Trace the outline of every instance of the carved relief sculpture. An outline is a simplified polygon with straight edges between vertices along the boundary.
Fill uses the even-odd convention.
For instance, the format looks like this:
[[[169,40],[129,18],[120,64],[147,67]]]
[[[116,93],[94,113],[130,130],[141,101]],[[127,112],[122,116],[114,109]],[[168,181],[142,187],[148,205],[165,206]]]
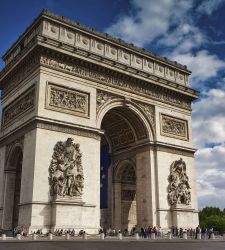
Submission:
[[[17,99],[11,103],[6,107],[3,110],[3,126],[5,126],[16,120],[18,118],[26,114],[32,110],[34,108],[35,104],[35,88],[31,88],[31,89],[27,91],[27,92]]]
[[[139,103],[139,105],[147,116],[151,124],[153,129],[155,129],[155,107],[152,105],[141,103]]]
[[[161,101],[181,107],[190,110],[191,108],[191,101],[183,96],[178,97],[171,92],[167,91],[166,92],[162,90],[156,88],[148,87],[146,85],[139,83],[132,83],[132,81],[124,79],[123,77],[115,76],[114,74],[110,73],[103,72],[89,68],[78,63],[72,62],[74,63],[66,63],[60,59],[51,57],[41,56],[40,63],[41,65],[50,67],[62,71],[66,72],[70,72],[70,73],[89,80],[94,80],[105,85],[115,87],[127,91],[134,93],[138,92],[142,95]],[[157,81],[157,77],[153,76],[152,79]]]
[[[75,114],[75,115],[87,117],[89,116],[89,94],[71,89],[63,87],[58,86],[53,84],[48,84],[47,108],[50,109],[67,113]]]
[[[69,138],[64,142],[60,141],[56,143],[49,168],[49,178],[50,192],[51,196],[68,197],[78,197],[82,195],[84,179],[83,174],[82,159],[82,155],[80,151],[80,145],[73,142],[73,138]]]
[[[169,183],[168,190],[168,201],[170,205],[174,205],[179,204],[189,205],[191,201],[191,194],[190,190],[189,179],[186,173],[186,163],[180,157],[180,160],[175,161],[171,164],[170,169],[170,174],[168,178]]]
[[[173,117],[167,115],[161,114],[161,134],[167,136],[181,139],[186,140],[188,140],[188,128],[187,121]]]
[[[116,96],[112,94],[101,90],[97,90],[97,95],[96,102],[97,100],[96,107],[96,112],[98,113],[101,107],[108,102],[115,98],[116,98]]]

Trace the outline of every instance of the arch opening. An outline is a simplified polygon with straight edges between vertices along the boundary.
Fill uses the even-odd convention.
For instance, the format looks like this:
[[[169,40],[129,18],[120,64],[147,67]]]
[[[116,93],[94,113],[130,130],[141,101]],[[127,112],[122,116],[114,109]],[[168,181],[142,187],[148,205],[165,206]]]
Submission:
[[[22,149],[19,145],[14,147],[13,147],[10,152],[5,172],[5,189],[4,210],[4,219],[3,223],[4,229],[9,230],[16,228],[19,224],[19,204],[20,202],[21,184],[22,169],[23,153]]]
[[[139,225],[137,197],[141,195],[137,193],[137,174],[138,168],[136,165],[136,147],[149,140],[149,132],[141,118],[132,110],[125,106],[121,107],[115,107],[105,113],[101,123],[101,129],[105,132],[101,139],[101,169],[100,174],[101,186],[100,190],[101,226],[107,228],[114,228],[118,230],[131,230]]]

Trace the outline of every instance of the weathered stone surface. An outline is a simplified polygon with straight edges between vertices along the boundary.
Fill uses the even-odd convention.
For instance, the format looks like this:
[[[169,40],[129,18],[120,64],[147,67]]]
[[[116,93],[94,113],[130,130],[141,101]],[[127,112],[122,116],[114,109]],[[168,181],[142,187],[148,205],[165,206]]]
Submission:
[[[167,229],[173,227],[194,227],[198,225],[194,159],[191,122],[191,101],[197,98],[198,93],[187,86],[187,78],[190,73],[185,67],[96,32],[49,13],[44,12],[4,57],[6,65],[0,75],[0,85],[3,92],[2,103],[3,111],[0,138],[0,214],[1,228],[8,229],[16,225],[28,227],[29,231],[41,228],[46,231],[61,228],[85,229],[88,233],[96,233],[101,225],[118,229],[155,225]],[[101,145],[109,144],[110,165],[106,171],[100,164]],[[102,217],[100,218],[100,194],[107,183],[106,207],[101,211]],[[21,180],[17,178],[16,168],[17,164],[22,164]],[[15,157],[22,151],[22,158]],[[21,183],[21,190],[15,189]],[[19,213],[19,218],[14,217]]]

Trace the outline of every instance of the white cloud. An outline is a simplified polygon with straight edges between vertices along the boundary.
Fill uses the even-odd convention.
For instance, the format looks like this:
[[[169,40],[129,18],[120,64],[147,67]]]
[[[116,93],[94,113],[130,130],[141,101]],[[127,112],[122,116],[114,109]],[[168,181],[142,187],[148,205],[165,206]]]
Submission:
[[[203,44],[207,42],[207,37],[196,27],[187,23],[183,23],[182,21],[178,27],[172,31],[165,34],[164,35],[158,42],[159,45],[167,47],[175,47],[174,52],[175,50],[177,54],[179,53],[183,53],[191,51],[193,48],[197,48],[201,46]]]
[[[220,207],[221,209],[225,208],[225,200],[220,198],[225,196],[225,156],[224,158],[225,152],[225,145],[224,143],[211,148],[204,148],[197,151],[196,155],[197,177],[197,186],[199,205],[199,209],[207,205],[211,204],[211,205]]]
[[[211,41],[200,27],[197,26],[199,18],[204,15],[212,15],[225,1],[221,0],[214,1],[208,0],[196,1],[198,0],[180,0],[176,1],[172,0],[131,0],[132,10],[131,12],[122,16],[114,23],[106,29],[106,32],[140,46],[152,45],[160,48],[167,53],[166,56],[182,64],[187,65],[190,70],[192,70],[191,83],[192,87],[204,90],[206,86],[207,80],[218,77],[219,73],[225,69],[225,61],[205,49],[205,45],[209,46],[216,43],[220,44],[225,42],[223,40],[216,42]],[[197,184],[199,200],[199,207],[201,208],[207,205],[213,205],[225,208],[225,199],[220,199],[225,196],[225,100],[225,81],[221,79],[221,83],[217,84],[218,89],[205,90],[203,97],[193,105],[193,137],[195,146],[200,148],[196,155],[197,177]],[[211,148],[207,148],[205,144],[212,144]]]
[[[200,147],[200,148],[204,147],[206,143],[223,143],[225,140],[225,89],[212,89],[208,91],[205,95],[205,97],[201,99],[197,102],[193,104],[193,139],[196,147]]]
[[[214,1],[210,0],[206,0],[204,1],[198,6],[197,11],[203,14],[211,15],[216,9],[218,9],[219,6],[225,2],[224,0],[218,0]]]
[[[182,64],[187,65],[188,67],[192,72],[191,79],[191,83],[192,87],[196,87],[201,88],[200,84],[198,83],[204,84],[202,83],[210,78],[218,76],[218,72],[225,69],[225,61],[222,60],[215,55],[211,54],[207,51],[205,50],[201,50],[196,53],[197,54],[189,53],[179,54],[175,49],[175,52],[170,56],[173,60],[177,61]]]
[[[105,30],[113,36],[119,37],[127,41],[134,43],[139,46],[144,46],[149,44],[156,39],[159,39],[159,44],[162,44],[166,46],[174,46],[181,51],[186,51],[199,46],[203,44],[201,43],[207,42],[205,35],[197,28],[195,24],[199,17],[203,15],[210,15],[219,8],[219,6],[225,2],[225,0],[216,0],[218,1],[205,0],[201,1],[201,5],[197,0],[187,0],[189,1],[181,0],[177,1],[171,0],[132,0],[131,3],[132,11],[128,14],[121,15],[118,20]]]
[[[224,87],[219,89],[212,89],[205,93],[204,92],[205,97],[201,99],[193,105],[193,137],[195,146],[200,148],[195,155],[197,171],[197,188],[198,192],[199,208],[209,205],[217,206],[221,208],[225,208],[225,199],[221,199],[221,197],[225,197],[225,130],[225,91]],[[209,147],[205,146],[209,143]]]
[[[185,1],[163,0],[134,0],[130,2],[135,10],[133,14],[123,16],[108,28],[107,27],[106,32],[130,42],[132,42],[139,46],[143,46],[151,43],[154,39],[164,35],[168,32],[171,25],[176,25],[181,18],[185,15],[187,11],[191,9],[192,5],[192,1]]]

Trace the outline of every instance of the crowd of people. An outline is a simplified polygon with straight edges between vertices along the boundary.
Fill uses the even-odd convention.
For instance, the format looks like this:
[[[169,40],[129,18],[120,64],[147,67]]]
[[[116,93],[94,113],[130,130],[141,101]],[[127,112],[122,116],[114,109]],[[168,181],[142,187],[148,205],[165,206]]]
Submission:
[[[154,227],[148,226],[150,227],[142,227],[139,229],[135,227],[133,227],[130,231],[127,229],[122,230],[118,230],[111,228],[112,227],[106,228],[104,227],[99,229],[99,234],[104,233],[105,237],[108,236],[116,236],[120,233],[124,236],[134,236],[137,232],[141,238],[152,238],[154,235],[154,238],[163,238],[169,235],[170,233],[171,237],[178,238],[184,238],[185,234],[187,238],[193,238],[198,239],[200,238],[205,239],[209,239],[211,238],[213,233],[214,233],[213,228],[200,228],[199,226],[194,229],[190,228],[186,229],[187,228],[172,228],[171,231],[164,231],[159,227],[154,226]],[[84,230],[80,230],[77,232],[73,229],[57,229],[53,231],[54,232],[50,231],[46,234],[43,234],[42,229],[38,229],[38,230],[31,232],[31,234],[35,234],[41,236],[49,235],[49,233],[51,233],[56,236],[62,236],[68,234],[73,237],[74,236],[80,236],[84,234],[85,232]],[[19,234],[24,237],[28,236],[28,231],[26,227],[18,227],[13,230],[13,236],[15,236]]]
[[[104,233],[106,237],[107,236],[115,236],[119,233],[122,233],[123,236],[132,236],[136,233],[138,233],[140,237],[145,238],[152,238],[153,235],[155,239],[156,238],[162,238],[168,236],[168,234],[171,234],[171,237],[178,238],[184,238],[185,233],[189,238],[195,238],[210,239],[212,236],[213,232],[213,228],[208,229],[206,228],[202,228],[202,230],[199,226],[194,229],[190,228],[186,229],[185,228],[181,228],[175,227],[177,228],[172,228],[171,231],[164,231],[159,227],[154,226],[154,227],[148,226],[150,227],[142,227],[138,229],[134,226],[129,232],[128,229],[120,230],[101,228],[98,233]],[[200,237],[197,235],[201,235]]]
[[[197,239],[199,234],[200,236],[201,234],[201,238],[204,239],[209,239],[213,236],[212,235],[214,232],[213,228],[208,228],[210,229],[204,228],[200,228],[199,226],[194,229],[190,228],[186,229],[180,228],[173,228],[172,231],[172,235],[175,237],[183,238],[184,234],[186,233],[188,237]]]

